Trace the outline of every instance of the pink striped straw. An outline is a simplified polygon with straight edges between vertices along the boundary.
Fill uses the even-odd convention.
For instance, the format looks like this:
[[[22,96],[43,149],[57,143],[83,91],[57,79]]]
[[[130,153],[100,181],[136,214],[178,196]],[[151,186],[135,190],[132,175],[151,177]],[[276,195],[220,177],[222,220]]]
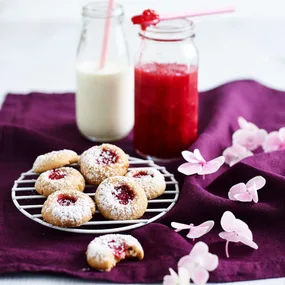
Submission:
[[[162,16],[160,17],[160,21],[166,20],[170,20],[184,18],[191,17],[202,16],[218,14],[228,13],[235,12],[235,8],[234,7],[230,7],[230,8],[219,9],[213,10],[206,10],[187,13],[182,14],[172,15],[166,16],[168,15]]]
[[[111,22],[112,11],[114,6],[114,0],[108,0],[108,4],[106,17],[105,24],[104,32],[103,43],[101,52],[100,65],[100,69],[103,69],[105,65],[106,61],[106,57],[107,55],[109,38]]]

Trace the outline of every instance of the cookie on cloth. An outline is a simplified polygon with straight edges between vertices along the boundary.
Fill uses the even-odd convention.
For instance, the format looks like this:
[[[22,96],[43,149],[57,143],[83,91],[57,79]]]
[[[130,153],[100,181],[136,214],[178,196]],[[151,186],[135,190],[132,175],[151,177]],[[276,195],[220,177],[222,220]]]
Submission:
[[[146,195],[144,191],[140,185],[136,183],[134,179],[126,177],[120,176],[115,176],[107,179],[102,182],[98,187],[95,193],[95,200],[97,207],[99,211],[105,218],[113,220],[128,220],[137,219],[141,217],[145,212],[147,208],[148,203]]]
[[[163,194],[166,188],[166,185],[164,177],[161,172],[156,169],[152,168],[135,168],[137,169],[130,170],[126,175],[126,177],[130,177],[135,179],[135,180],[144,190],[148,199],[153,199]]]
[[[81,156],[79,162],[80,166],[80,170],[83,175],[87,181],[91,184],[99,185],[104,179],[109,177],[116,176],[124,176],[127,172],[129,164],[128,157],[123,150],[111,144],[103,144],[101,145],[92,147],[84,152]]]
[[[86,253],[87,259],[89,266],[95,269],[102,271],[110,271],[118,262],[127,258],[136,258],[142,260],[144,256],[144,252],[142,247],[138,240],[131,235],[115,234],[108,234],[96,238],[89,243]]]
[[[35,161],[32,168],[34,172],[39,173],[56,168],[62,167],[73,163],[77,163],[78,161],[78,157],[77,153],[71,150],[63,149],[65,150],[54,151],[38,156]]]
[[[75,190],[60,190],[62,191],[57,191],[49,195],[42,208],[42,216],[45,221],[53,225],[61,227],[77,227],[89,221],[92,217],[95,212],[95,204],[93,200],[87,195],[79,191]]]
[[[85,187],[85,182],[84,178],[79,171],[71,167],[62,167],[55,169],[46,171],[40,174],[35,183],[35,187],[37,192],[42,195],[47,196],[56,191],[63,190],[74,190],[83,191]]]

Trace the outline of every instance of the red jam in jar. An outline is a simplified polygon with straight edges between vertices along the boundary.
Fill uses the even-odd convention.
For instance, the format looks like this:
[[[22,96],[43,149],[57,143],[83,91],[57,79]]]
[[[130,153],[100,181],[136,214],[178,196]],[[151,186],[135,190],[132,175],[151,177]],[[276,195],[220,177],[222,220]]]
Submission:
[[[198,92],[197,88],[198,72],[197,68],[190,68],[186,64],[166,63],[147,63],[142,65],[137,65],[135,69],[135,112],[134,143],[136,148],[139,153],[157,158],[166,159],[179,157],[182,151],[187,149],[197,139],[198,119]]]

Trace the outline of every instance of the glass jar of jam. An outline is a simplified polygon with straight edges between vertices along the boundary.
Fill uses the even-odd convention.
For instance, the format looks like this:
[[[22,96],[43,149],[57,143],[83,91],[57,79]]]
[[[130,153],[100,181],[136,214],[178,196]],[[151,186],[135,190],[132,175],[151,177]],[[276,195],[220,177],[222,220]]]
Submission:
[[[136,59],[135,68],[135,111],[134,142],[137,152],[145,157],[156,159],[170,159],[179,157],[182,151],[187,149],[197,139],[198,121],[198,52],[193,40],[194,38],[193,22],[187,19],[179,20],[163,21],[155,26],[144,27],[140,30],[141,44],[140,51]]]

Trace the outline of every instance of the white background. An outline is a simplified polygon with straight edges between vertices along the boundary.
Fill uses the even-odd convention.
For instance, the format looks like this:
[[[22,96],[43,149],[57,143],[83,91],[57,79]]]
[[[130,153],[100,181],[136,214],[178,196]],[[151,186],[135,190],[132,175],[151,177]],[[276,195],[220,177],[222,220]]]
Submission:
[[[185,11],[233,6],[237,7],[237,13],[229,15],[206,17],[195,19],[196,27],[196,41],[200,54],[199,89],[206,90],[229,81],[246,78],[255,79],[266,85],[276,89],[285,90],[285,0],[280,0],[119,0],[125,6],[126,16],[125,26],[132,53],[136,50],[138,44],[137,29],[129,24],[129,18],[147,8],[154,8],[162,14]],[[75,91],[74,69],[75,53],[80,31],[80,6],[88,1],[72,0],[0,0],[0,105],[6,92],[15,92],[46,91],[50,92]],[[16,274],[0,277],[0,284],[85,284],[90,282],[70,278],[28,274]],[[285,278],[263,281],[238,283],[240,284],[269,285],[285,285]]]

